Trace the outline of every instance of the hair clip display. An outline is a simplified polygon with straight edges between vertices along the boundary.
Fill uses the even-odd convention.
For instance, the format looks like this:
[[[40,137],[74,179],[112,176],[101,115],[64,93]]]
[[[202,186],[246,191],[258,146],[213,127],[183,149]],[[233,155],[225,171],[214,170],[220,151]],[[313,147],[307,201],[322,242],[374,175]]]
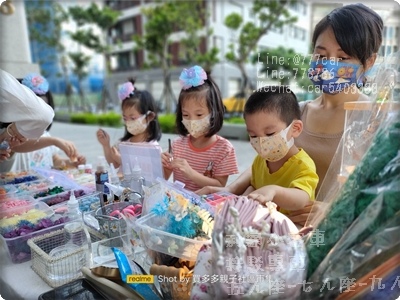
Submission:
[[[42,95],[46,94],[49,90],[49,84],[47,80],[42,76],[39,74],[34,73],[30,73],[24,77],[21,83],[26,86],[30,88],[35,94]]]
[[[122,84],[119,89],[118,92],[118,97],[120,101],[122,101],[129,97],[129,96],[133,95],[135,88],[132,82],[127,82],[123,84]]]
[[[196,87],[202,85],[208,77],[204,69],[199,66],[196,65],[188,69],[184,69],[181,73],[179,79],[182,89],[186,90],[192,87]]]

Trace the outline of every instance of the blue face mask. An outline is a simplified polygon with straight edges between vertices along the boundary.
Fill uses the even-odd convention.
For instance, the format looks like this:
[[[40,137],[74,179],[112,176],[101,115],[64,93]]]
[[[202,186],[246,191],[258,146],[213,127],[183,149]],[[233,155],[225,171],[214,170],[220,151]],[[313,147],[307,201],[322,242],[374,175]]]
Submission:
[[[313,84],[325,93],[330,94],[336,94],[340,92],[354,84],[358,87],[362,86],[361,76],[358,80],[356,75],[360,65],[334,61],[330,60],[318,60],[316,61],[312,61],[308,73],[308,75]]]

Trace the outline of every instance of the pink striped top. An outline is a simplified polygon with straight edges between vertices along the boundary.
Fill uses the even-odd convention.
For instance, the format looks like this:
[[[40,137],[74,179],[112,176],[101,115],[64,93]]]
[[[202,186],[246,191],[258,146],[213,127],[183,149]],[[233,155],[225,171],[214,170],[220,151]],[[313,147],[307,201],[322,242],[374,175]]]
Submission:
[[[172,146],[173,154],[174,158],[182,158],[186,159],[189,165],[196,171],[206,176],[213,177],[227,176],[238,173],[238,168],[234,146],[226,139],[217,135],[217,139],[215,143],[205,148],[195,148],[190,141],[189,135],[184,137],[180,137],[173,141]],[[174,170],[174,180],[182,181],[185,185],[185,189],[196,191],[202,187],[187,179],[182,172],[178,170]]]

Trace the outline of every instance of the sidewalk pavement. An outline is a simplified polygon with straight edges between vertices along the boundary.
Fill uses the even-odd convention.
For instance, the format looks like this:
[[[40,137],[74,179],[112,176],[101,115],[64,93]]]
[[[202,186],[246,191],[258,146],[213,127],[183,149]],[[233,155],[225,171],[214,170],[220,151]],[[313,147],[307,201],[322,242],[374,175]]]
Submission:
[[[79,152],[86,157],[88,163],[95,165],[97,161],[97,157],[103,155],[103,150],[96,137],[96,132],[99,127],[98,125],[84,125],[58,122],[54,122],[51,128],[50,132],[52,136],[62,138],[74,142]],[[236,179],[238,175],[251,166],[256,153],[249,142],[230,139],[230,141],[234,146],[236,153],[239,170],[239,174],[230,176],[228,182],[229,183]],[[112,144],[116,143],[123,135],[123,128],[100,127],[107,131],[110,136]],[[164,152],[168,147],[168,138],[174,139],[178,135],[170,134],[163,134],[160,142],[159,142]]]

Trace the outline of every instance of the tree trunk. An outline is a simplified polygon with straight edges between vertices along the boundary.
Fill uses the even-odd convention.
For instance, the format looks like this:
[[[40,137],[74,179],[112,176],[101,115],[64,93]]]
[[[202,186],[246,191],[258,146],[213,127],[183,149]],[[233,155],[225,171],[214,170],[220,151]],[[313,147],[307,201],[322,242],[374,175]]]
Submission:
[[[243,62],[239,62],[238,65],[238,67],[241,73],[242,79],[240,89],[240,94],[245,95],[243,96],[247,99],[250,95],[249,91],[254,89],[252,84],[250,81],[248,76]]]
[[[84,92],[82,88],[82,78],[78,78],[78,84],[79,94],[81,102],[81,106],[82,110],[86,111],[86,107],[85,98]]]
[[[172,105],[175,101],[175,97],[171,86],[171,77],[170,68],[168,60],[168,45],[167,41],[165,41],[162,54],[161,53],[160,57],[163,73],[163,92],[160,101],[164,101],[165,105],[165,110],[167,114],[173,113],[172,112]]]

